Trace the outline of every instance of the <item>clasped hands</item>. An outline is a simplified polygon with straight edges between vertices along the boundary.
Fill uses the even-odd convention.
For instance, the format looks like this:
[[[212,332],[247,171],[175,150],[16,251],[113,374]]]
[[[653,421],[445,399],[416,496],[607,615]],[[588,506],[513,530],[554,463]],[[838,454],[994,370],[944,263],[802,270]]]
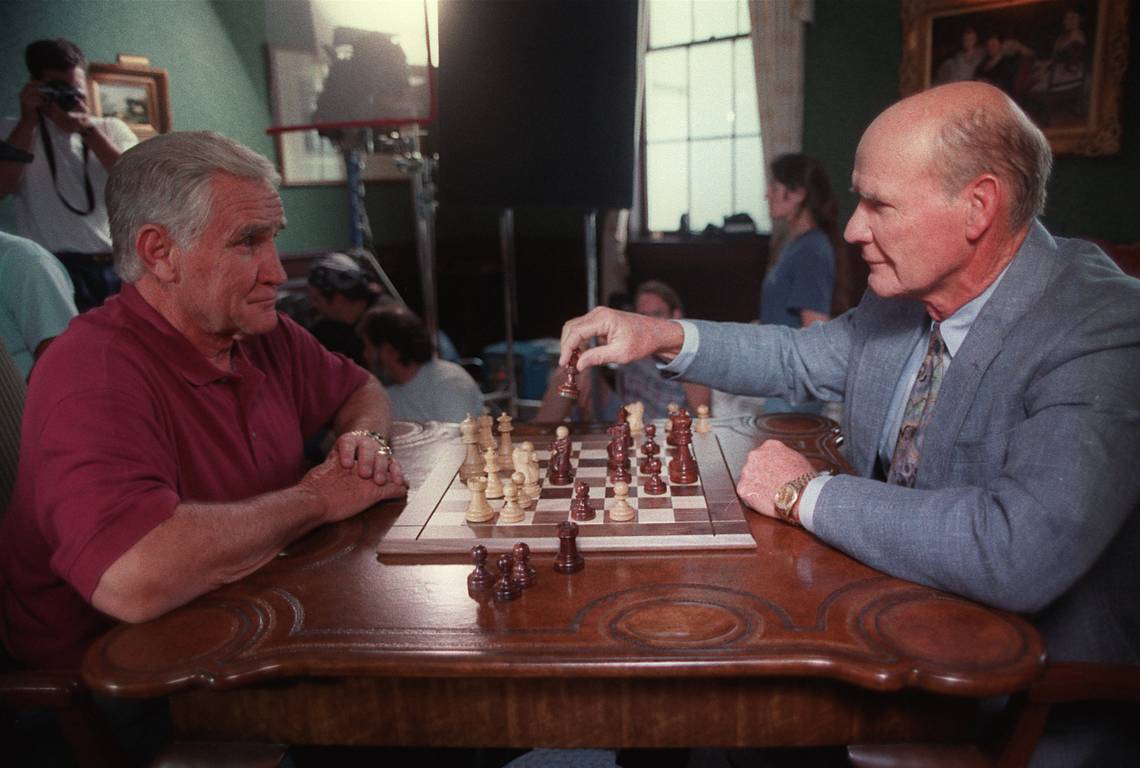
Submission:
[[[684,340],[683,328],[675,321],[599,307],[580,317],[568,321],[562,328],[559,365],[565,367],[575,349],[579,349],[578,368],[581,372],[591,366],[612,363],[628,363],[651,355],[670,360],[679,353]],[[807,472],[813,471],[813,467],[803,455],[777,440],[767,440],[749,453],[736,487],[738,495],[748,507],[763,515],[776,518],[775,494],[780,487]],[[597,345],[588,349],[584,346],[591,339],[597,339]]]

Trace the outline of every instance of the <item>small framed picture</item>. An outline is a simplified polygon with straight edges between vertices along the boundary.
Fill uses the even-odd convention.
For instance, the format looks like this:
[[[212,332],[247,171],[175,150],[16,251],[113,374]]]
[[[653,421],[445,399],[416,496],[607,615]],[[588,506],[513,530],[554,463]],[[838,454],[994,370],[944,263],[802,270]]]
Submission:
[[[165,133],[172,130],[168,75],[166,70],[142,66],[125,66],[121,64],[90,63],[87,72],[89,99],[93,115],[120,118],[142,140],[159,133]]]

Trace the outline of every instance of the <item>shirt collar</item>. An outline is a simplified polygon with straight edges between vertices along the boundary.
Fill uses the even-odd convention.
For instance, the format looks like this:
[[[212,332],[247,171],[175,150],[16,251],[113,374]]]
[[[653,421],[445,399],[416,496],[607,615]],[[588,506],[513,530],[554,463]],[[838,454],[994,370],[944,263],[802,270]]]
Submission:
[[[141,333],[151,337],[149,345],[153,353],[193,385],[200,386],[220,380],[232,375],[216,367],[179,331],[159,312],[145,300],[133,284],[124,283],[118,296],[125,311],[137,317],[140,322]],[[236,363],[240,357],[244,361],[245,357],[239,343],[235,343],[234,358]],[[235,367],[239,372],[241,367]]]
[[[960,308],[940,323],[939,329],[951,358],[955,356],[977,317],[1009,269],[1009,263],[983,292]]]

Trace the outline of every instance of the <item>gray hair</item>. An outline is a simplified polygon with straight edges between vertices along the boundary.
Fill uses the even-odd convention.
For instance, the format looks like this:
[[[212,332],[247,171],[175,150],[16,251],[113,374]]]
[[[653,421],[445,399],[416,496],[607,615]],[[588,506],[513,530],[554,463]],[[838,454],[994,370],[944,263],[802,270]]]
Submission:
[[[133,147],[122,154],[111,170],[106,187],[106,197],[116,270],[124,281],[135,282],[144,274],[143,264],[135,250],[135,238],[140,228],[148,223],[163,226],[181,249],[192,247],[206,227],[213,201],[212,180],[219,174],[228,174],[239,178],[263,182],[276,188],[281,178],[267,159],[235,141],[213,132],[178,132],[156,136]]]
[[[934,167],[941,177],[947,195],[957,195],[972,180],[985,173],[993,173],[1008,184],[1010,189],[1010,226],[1015,231],[1027,225],[1045,209],[1047,185],[1052,167],[1052,152],[1042,132],[1012,100],[1005,96],[1007,110],[979,105],[966,107],[944,124],[937,136],[932,154]]]

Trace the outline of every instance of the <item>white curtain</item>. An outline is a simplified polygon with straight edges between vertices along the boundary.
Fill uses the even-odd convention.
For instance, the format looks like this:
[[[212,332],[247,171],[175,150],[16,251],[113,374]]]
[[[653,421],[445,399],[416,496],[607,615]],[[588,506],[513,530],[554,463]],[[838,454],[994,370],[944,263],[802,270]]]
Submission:
[[[804,25],[813,20],[814,0],[749,0],[749,7],[760,124],[765,166],[781,154],[798,151],[802,148],[803,98]]]

